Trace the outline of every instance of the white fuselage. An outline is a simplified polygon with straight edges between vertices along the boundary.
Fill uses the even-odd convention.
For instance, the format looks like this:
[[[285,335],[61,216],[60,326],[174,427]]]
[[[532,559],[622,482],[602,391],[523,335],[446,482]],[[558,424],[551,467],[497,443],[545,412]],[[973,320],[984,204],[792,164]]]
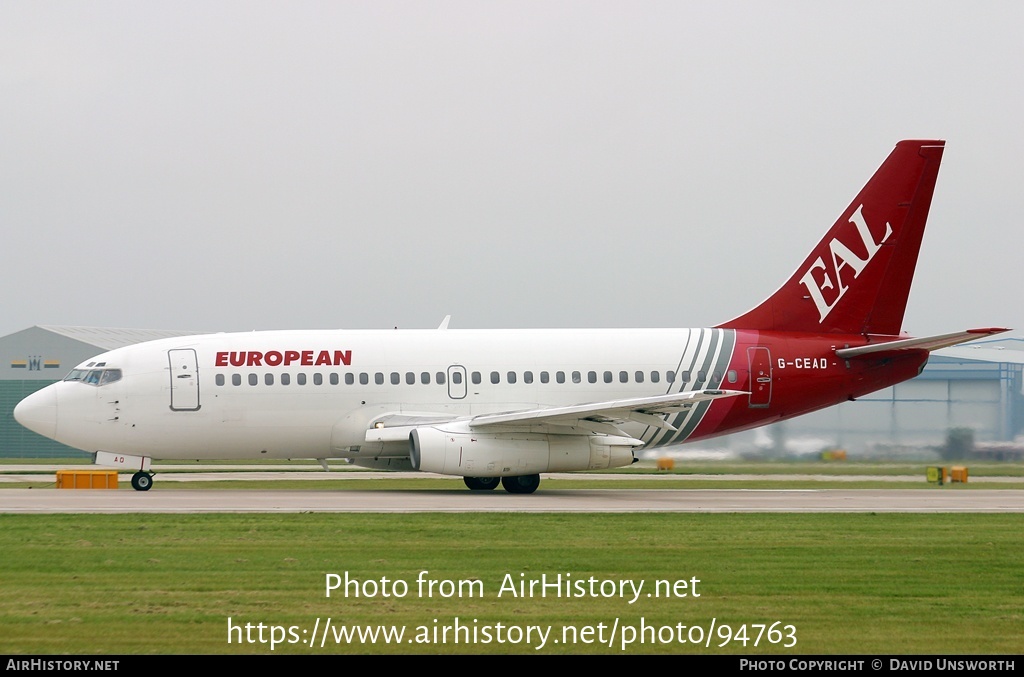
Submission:
[[[465,330],[291,331],[218,334],[160,340],[110,351],[79,365],[78,370],[120,369],[120,380],[104,385],[91,385],[81,380],[56,383],[46,398],[55,398],[53,438],[76,448],[161,458],[352,458],[408,455],[408,444],[367,444],[367,431],[379,416],[393,415],[456,417],[657,395],[720,385],[731,356],[734,334],[728,330],[585,329],[581,330]],[[628,430],[651,445],[681,442],[683,435],[632,423]]]

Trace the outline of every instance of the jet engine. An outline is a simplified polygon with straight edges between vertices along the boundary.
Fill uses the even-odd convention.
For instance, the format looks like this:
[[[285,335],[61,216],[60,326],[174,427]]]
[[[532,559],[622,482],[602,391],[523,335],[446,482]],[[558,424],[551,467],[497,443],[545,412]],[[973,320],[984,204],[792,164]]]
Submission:
[[[410,434],[410,459],[414,470],[467,477],[507,477],[531,475],[543,472],[559,472],[603,469],[626,466],[634,462],[632,448],[643,445],[641,441],[627,436],[514,432],[481,433],[424,426],[413,429]]]

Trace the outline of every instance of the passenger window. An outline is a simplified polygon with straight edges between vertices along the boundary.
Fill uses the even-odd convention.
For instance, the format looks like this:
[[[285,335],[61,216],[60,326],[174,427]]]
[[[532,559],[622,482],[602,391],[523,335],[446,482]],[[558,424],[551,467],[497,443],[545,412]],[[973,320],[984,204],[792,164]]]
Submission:
[[[430,382],[430,373],[428,372],[422,372],[421,375],[421,383],[427,386]]]
[[[452,374],[452,383],[456,385],[461,385],[463,381],[462,373],[458,371],[454,371]]]
[[[596,383],[597,381],[597,375],[596,371],[589,371],[588,374],[588,382],[592,384]]]
[[[313,379],[314,385],[318,385],[316,386],[322,385],[323,381],[322,374],[320,373],[315,373]]]
[[[660,372],[656,371],[652,371],[651,374],[651,381],[652,383],[656,383],[660,382]]]
[[[362,372],[359,376],[359,381],[361,385],[367,385],[369,382],[369,376],[367,372]],[[380,375],[380,376],[382,380],[382,375]],[[381,379],[381,383],[383,382]]]
[[[546,371],[541,371],[539,377],[540,375],[540,382],[545,384],[549,383],[549,373]]]
[[[644,381],[644,372],[642,371],[636,371],[634,377],[635,375],[635,379],[636,383],[643,383]]]
[[[383,385],[385,381],[384,373],[380,372],[376,372],[374,376],[374,380],[376,385]]]
[[[582,379],[581,372],[577,371],[573,371],[572,374],[572,382],[576,384],[581,383]]]
[[[406,372],[406,385],[414,385],[416,382],[416,375],[412,372]]]
[[[620,383],[628,383],[628,372],[626,371],[620,371],[619,374],[619,379]]]
[[[500,374],[496,371],[492,371],[490,375],[490,380],[492,384],[498,384],[500,381]]]
[[[353,385],[355,381],[355,375],[350,372],[345,374],[345,385]],[[337,385],[338,383],[338,379],[337,374],[332,374],[331,383]]]
[[[270,386],[274,385],[274,377],[272,373],[266,373],[264,379],[265,385]]]
[[[289,373],[282,373],[280,376],[280,383],[285,386],[290,385],[290,381],[291,381]]]
[[[603,375],[603,379],[605,383],[612,383],[613,379],[613,375],[611,371],[605,371]]]
[[[395,372],[391,372],[390,377],[390,383],[393,385],[397,385],[401,382],[401,377],[399,373]]]
[[[482,378],[480,372],[474,371],[471,375],[472,383],[477,385],[481,383]]]
[[[446,375],[443,371],[441,372],[437,372],[435,376],[436,376],[436,383],[443,386],[446,382]],[[461,378],[461,373],[460,376]]]
[[[517,381],[517,374],[513,371],[508,371],[507,374],[507,382],[510,384],[515,384]]]
[[[298,385],[306,385],[307,381],[307,375],[304,373],[298,373],[296,379]]]
[[[681,381],[684,383],[689,383],[691,380],[691,372],[688,370],[681,372]]]
[[[706,372],[703,370],[699,370],[697,374],[697,381],[698,383],[702,383],[707,380],[706,379]]]
[[[258,375],[254,373],[250,373],[248,376],[248,382],[250,386],[254,386],[258,384]]]
[[[241,375],[237,373],[233,374],[232,375],[232,384],[235,386],[240,386],[241,384]]]
[[[736,370],[729,370],[727,376],[729,383],[736,383],[738,378]]]
[[[719,370],[715,370],[712,374],[712,380],[716,383],[720,383],[722,379],[722,375],[720,371]]]
[[[674,382],[676,377],[676,373],[673,371],[667,371],[665,375],[666,378],[666,382],[670,383]]]
[[[533,383],[534,379],[532,371],[525,371],[523,379],[524,383],[529,384]]]
[[[556,382],[560,384],[562,384],[566,382],[565,372],[561,371],[557,371],[559,372],[556,372]]]
[[[215,381],[217,386],[224,386],[225,384],[225,379],[224,374],[217,374],[215,377]]]

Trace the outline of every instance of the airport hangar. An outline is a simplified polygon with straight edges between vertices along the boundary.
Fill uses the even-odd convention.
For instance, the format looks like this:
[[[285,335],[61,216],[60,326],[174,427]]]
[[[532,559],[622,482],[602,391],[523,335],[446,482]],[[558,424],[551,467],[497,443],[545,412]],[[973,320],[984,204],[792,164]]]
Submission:
[[[1013,441],[1024,432],[1024,338],[1011,338],[978,342],[934,352],[921,376],[851,402],[761,429],[705,442],[699,445],[739,449],[749,447],[752,433],[771,440],[806,440],[818,451],[829,447],[846,449],[851,459],[880,455],[900,456],[944,444],[950,428],[971,428],[974,433],[974,441],[990,448],[1013,447]],[[64,377],[73,367],[104,351],[149,340],[202,333],[189,331],[57,326],[35,326],[0,338],[0,458],[83,458],[87,455],[25,429],[13,419],[13,409],[22,398]]]

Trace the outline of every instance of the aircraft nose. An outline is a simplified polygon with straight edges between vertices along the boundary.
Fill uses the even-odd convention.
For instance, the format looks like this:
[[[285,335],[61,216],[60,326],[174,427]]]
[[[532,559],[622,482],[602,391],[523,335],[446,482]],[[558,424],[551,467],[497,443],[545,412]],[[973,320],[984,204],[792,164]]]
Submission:
[[[51,439],[55,437],[57,425],[57,395],[55,386],[51,385],[26,397],[14,407],[13,414],[18,423],[32,431]]]

